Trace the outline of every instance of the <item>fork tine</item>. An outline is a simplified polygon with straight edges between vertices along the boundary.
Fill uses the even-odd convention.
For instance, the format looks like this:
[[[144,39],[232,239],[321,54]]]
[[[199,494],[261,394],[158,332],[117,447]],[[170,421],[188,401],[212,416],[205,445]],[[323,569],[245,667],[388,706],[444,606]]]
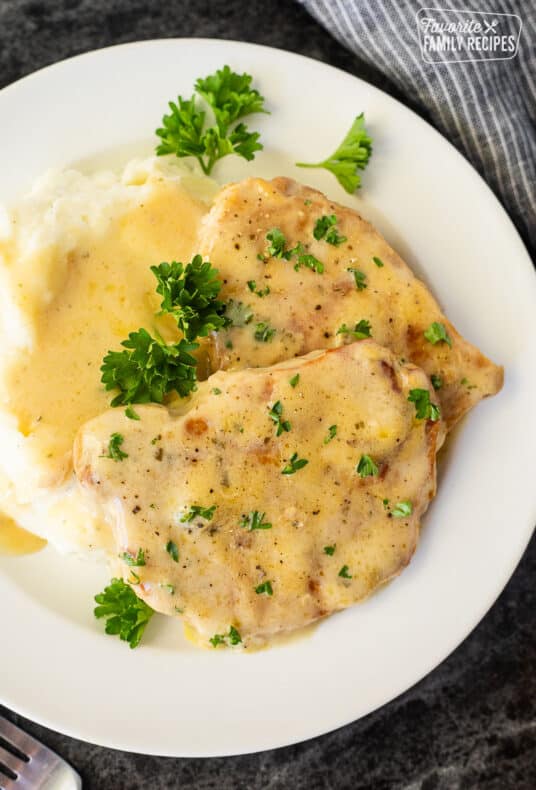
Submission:
[[[63,781],[62,787],[81,790],[81,781],[79,775],[58,755],[39,741],[32,737],[12,723],[0,716],[0,760],[8,769],[17,774],[17,779],[7,778],[0,770],[0,790],[35,790],[49,786],[52,781],[56,782]],[[14,755],[7,750],[11,747],[21,756]],[[4,748],[1,743],[2,739],[8,748]]]
[[[15,773],[18,774],[22,771],[23,768],[26,764],[26,762],[14,755],[9,751],[3,748],[0,743],[0,765],[2,764]]]
[[[24,731],[0,715],[0,735],[18,751],[28,756],[37,750],[42,748],[42,744],[33,738]]]

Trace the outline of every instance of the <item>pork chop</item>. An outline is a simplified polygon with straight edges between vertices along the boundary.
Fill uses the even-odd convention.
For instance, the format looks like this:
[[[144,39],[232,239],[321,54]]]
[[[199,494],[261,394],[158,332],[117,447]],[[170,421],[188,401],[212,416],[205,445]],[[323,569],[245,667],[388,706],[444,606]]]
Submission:
[[[219,271],[223,284],[221,298],[232,301],[231,317],[236,325],[215,337],[214,368],[233,369],[269,365],[316,350],[354,341],[357,323],[369,322],[368,331],[377,342],[392,349],[398,357],[412,361],[432,377],[448,428],[481,399],[496,392],[502,387],[503,372],[460,335],[444,315],[434,297],[376,230],[353,210],[328,200],[322,193],[284,177],[272,181],[251,178],[221,189],[209,214],[203,220],[198,249]]]
[[[368,339],[335,349],[320,351],[270,367],[231,372],[220,371],[201,384],[181,414],[157,405],[135,406],[139,420],[127,418],[123,409],[110,410],[83,425],[74,446],[75,473],[92,506],[101,508],[112,528],[117,548],[116,570],[152,608],[169,615],[181,616],[206,645],[236,641],[236,632],[249,645],[277,633],[296,629],[359,601],[407,566],[418,542],[420,520],[434,494],[436,482],[436,452],[444,437],[444,425],[433,409],[419,419],[414,392],[432,405],[436,397],[424,372]],[[121,457],[110,457],[109,442],[114,433],[120,436]]]

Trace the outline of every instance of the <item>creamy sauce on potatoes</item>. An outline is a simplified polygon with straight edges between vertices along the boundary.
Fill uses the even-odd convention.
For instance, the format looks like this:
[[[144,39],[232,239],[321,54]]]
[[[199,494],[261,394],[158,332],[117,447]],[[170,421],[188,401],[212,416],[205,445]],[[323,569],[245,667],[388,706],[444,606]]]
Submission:
[[[191,260],[199,223],[208,207],[201,197],[213,192],[210,180],[180,174],[170,178],[150,163],[133,174],[122,187],[116,203],[104,202],[98,221],[90,215],[98,213],[94,204],[105,199],[98,189],[76,179],[74,187],[86,190],[87,206],[78,207],[64,178],[49,201],[49,207],[44,209],[34,195],[34,214],[41,212],[41,224],[33,217],[30,223],[28,206],[12,217],[12,232],[0,239],[0,275],[10,299],[14,325],[3,328],[5,352],[0,362],[0,424],[8,440],[0,459],[6,478],[0,490],[5,513],[46,537],[58,533],[57,511],[63,504],[54,501],[54,524],[47,523],[46,504],[37,519],[29,504],[37,497],[43,502],[49,496],[63,500],[65,530],[61,529],[60,545],[83,548],[90,544],[107,544],[106,535],[92,535],[88,525],[95,514],[87,514],[72,488],[72,445],[75,434],[83,423],[108,408],[112,396],[100,383],[102,359],[109,350],[120,350],[129,333],[143,327],[160,333],[168,342],[179,338],[175,322],[168,317],[157,317],[160,299],[155,290],[156,281],[149,266],[168,260]],[[52,233],[50,212],[57,211],[57,226]],[[102,533],[97,515],[94,530]],[[71,215],[63,203],[70,200]],[[8,533],[0,521],[0,533]]]

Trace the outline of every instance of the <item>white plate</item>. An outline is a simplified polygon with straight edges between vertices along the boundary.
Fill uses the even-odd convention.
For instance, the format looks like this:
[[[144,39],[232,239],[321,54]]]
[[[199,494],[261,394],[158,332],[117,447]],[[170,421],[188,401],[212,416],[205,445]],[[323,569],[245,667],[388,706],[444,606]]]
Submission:
[[[252,73],[273,114],[253,119],[267,147],[251,165],[231,156],[215,174],[223,181],[249,174],[294,176],[365,213],[431,285],[457,327],[507,370],[503,393],[479,405],[454,435],[441,464],[439,494],[427,516],[418,553],[403,575],[363,604],[327,620],[309,635],[256,654],[199,651],[185,642],[174,623],[161,618],[149,627],[143,647],[131,652],[125,644],[104,634],[92,615],[92,594],[102,588],[107,574],[90,563],[58,557],[50,550],[33,557],[1,560],[2,644],[0,651],[0,697],[5,704],[46,725],[91,742],[139,752],[181,756],[230,755],[285,745],[324,733],[363,716],[407,689],[440,663],[479,622],[509,579],[528,541],[536,515],[534,476],[536,377],[534,359],[536,284],[529,258],[507,215],[478,175],[446,141],[409,110],[365,82],[315,61],[277,50],[237,42],[181,39],[131,44],[84,55],[43,70],[0,92],[0,200],[13,199],[49,166],[61,166],[128,145],[129,152],[149,142],[169,99],[190,92],[194,80],[225,64]],[[295,169],[295,160],[318,161],[334,148],[360,110],[364,110],[376,145],[360,197],[347,196],[328,172]]]

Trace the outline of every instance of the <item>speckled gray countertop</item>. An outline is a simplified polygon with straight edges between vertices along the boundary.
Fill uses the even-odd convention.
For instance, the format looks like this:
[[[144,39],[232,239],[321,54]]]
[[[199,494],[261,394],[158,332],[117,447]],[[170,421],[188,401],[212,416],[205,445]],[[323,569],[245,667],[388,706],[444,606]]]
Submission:
[[[96,790],[174,790],[209,790],[328,790],[366,790],[534,790],[536,786],[536,636],[534,627],[536,550],[534,539],[512,579],[490,612],[472,634],[439,668],[404,695],[362,720],[333,733],[293,747],[244,757],[199,760],[146,757],[100,748],[54,733],[0,708],[0,712],[19,723],[71,762],[83,777],[84,787]],[[335,42],[298,5],[286,0],[173,0],[150,2],[119,0],[0,0],[0,87],[57,60],[109,44],[141,39],[176,36],[197,36],[242,39],[280,47],[306,54],[361,76],[401,99],[391,85]]]

